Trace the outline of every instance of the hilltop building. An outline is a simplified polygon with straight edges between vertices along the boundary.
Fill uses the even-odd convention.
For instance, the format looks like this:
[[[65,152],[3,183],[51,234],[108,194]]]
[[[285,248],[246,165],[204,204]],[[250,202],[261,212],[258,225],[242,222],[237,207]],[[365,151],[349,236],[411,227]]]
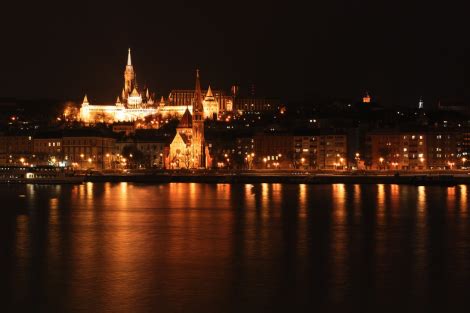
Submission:
[[[147,88],[145,91],[139,89],[137,82],[136,76],[131,59],[131,51],[129,48],[128,53],[128,58],[124,73],[124,86],[114,105],[91,105],[86,94],[81,105],[80,114],[80,120],[86,123],[95,123],[99,122],[110,123],[128,121],[133,121],[144,118],[149,115],[157,114],[157,110],[154,106],[154,101]]]

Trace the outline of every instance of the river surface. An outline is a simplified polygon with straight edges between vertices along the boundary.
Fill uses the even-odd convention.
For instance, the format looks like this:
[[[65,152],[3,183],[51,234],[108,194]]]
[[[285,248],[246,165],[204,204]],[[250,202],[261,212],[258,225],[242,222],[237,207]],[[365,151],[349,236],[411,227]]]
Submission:
[[[1,306],[1,312],[335,312],[466,312],[470,301],[470,247],[469,186],[433,187],[386,185],[295,185],[269,184],[243,185],[180,183],[153,185],[122,183],[87,184],[72,186],[0,185],[0,236],[1,260],[0,275],[6,299]]]

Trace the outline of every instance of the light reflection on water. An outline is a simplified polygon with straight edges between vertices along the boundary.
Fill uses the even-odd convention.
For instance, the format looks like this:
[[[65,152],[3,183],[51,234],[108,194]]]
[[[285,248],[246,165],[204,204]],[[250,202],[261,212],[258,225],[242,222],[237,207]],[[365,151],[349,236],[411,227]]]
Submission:
[[[231,312],[287,311],[302,308],[320,309],[329,308],[347,311],[393,311],[399,308],[415,309],[457,305],[470,285],[470,242],[467,186],[437,187],[386,185],[315,185],[249,184],[245,185],[178,183],[159,185],[143,185],[127,183],[86,184],[78,186],[1,186],[0,201],[11,204],[9,210],[13,217],[2,219],[4,242],[12,247],[8,262],[2,269],[11,276],[12,300],[19,311],[37,307],[50,311],[82,311],[145,312],[150,311],[175,312],[180,311]]]

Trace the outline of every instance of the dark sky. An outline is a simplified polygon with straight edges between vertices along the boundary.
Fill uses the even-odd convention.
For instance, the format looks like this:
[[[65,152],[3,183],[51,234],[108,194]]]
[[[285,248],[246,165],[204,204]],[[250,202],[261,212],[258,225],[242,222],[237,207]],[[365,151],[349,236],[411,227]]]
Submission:
[[[433,6],[431,2],[397,1],[312,1],[308,7],[305,2],[287,1],[280,3],[272,1],[220,1],[212,3],[195,1],[154,1],[146,2],[131,1],[123,2],[74,1],[3,4],[0,22],[2,33],[0,95],[22,98],[37,98],[42,97],[78,100],[87,92],[92,101],[113,101],[122,87],[122,78],[128,46],[133,49],[133,60],[140,85],[148,84],[158,95],[165,94],[172,88],[189,88],[193,86],[195,67],[201,69],[203,87],[209,83],[215,88],[228,89],[233,82],[247,88],[254,82],[258,95],[277,96],[289,101],[310,99],[315,96],[358,97],[366,90],[385,104],[415,105],[419,96],[423,95],[426,103],[433,103],[439,99],[470,100],[470,81],[465,82],[465,73],[469,71],[469,60],[465,57],[470,43],[467,13],[464,6],[448,1]]]

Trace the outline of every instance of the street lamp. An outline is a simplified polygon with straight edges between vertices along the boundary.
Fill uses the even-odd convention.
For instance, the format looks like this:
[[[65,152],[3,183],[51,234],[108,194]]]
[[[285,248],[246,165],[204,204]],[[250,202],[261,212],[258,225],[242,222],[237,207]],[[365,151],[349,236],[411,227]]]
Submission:
[[[379,158],[379,159],[381,166],[380,166],[382,170],[384,158],[382,157]]]
[[[462,168],[465,168],[465,163],[467,160],[464,156],[462,159]]]
[[[359,169],[360,155],[360,153],[356,153],[355,156],[356,165],[356,169]]]
[[[254,158],[255,153],[250,153],[252,154],[247,154],[247,156],[245,157],[245,161],[246,159],[248,169],[251,169]]]

